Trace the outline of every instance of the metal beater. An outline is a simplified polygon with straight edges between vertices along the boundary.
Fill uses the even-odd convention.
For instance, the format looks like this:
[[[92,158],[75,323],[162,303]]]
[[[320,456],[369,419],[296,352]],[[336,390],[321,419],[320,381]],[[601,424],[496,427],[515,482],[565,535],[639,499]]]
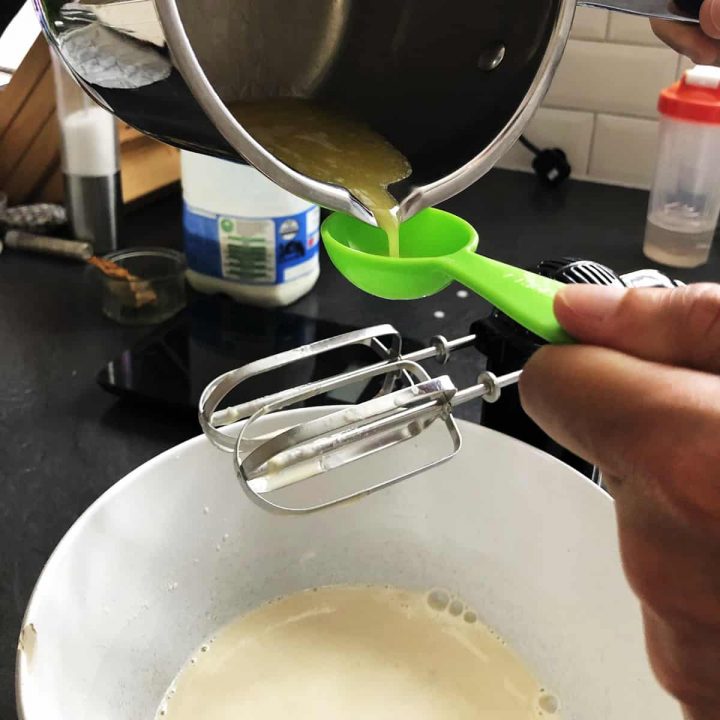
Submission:
[[[199,417],[203,431],[217,448],[234,453],[236,469],[242,485],[251,498],[266,508],[287,512],[311,512],[371,493],[450,459],[461,448],[461,435],[451,413],[454,407],[479,398],[491,403],[498,399],[503,388],[518,382],[521,371],[498,377],[488,372],[480,374],[475,385],[459,390],[447,375],[432,378],[419,362],[432,358],[445,365],[452,352],[474,345],[474,334],[449,341],[437,335],[427,347],[402,356],[400,334],[392,325],[381,325],[322,340],[268,357],[223,374],[208,385],[200,398]],[[377,363],[289,388],[220,410],[219,406],[234,389],[251,378],[358,344],[370,348],[378,355]],[[292,413],[283,415],[284,426],[267,431],[258,430],[263,417],[347,386],[372,383],[379,384],[371,399],[355,405],[327,409],[327,413],[309,421],[293,423]],[[244,421],[236,438],[222,428]],[[350,463],[357,465],[353,472],[342,471]]]

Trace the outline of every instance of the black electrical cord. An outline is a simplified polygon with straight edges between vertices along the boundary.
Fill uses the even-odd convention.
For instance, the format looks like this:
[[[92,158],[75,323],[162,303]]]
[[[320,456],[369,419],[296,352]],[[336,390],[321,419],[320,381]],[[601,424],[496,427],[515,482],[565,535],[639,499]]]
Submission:
[[[519,138],[519,142],[529,151],[535,156],[532,163],[533,170],[541,183],[549,187],[557,187],[563,183],[571,174],[572,170],[571,166],[564,151],[560,148],[540,149],[526,137],[524,135]]]
[[[540,154],[541,150],[535,145],[531,142],[522,134],[519,139],[520,143],[527,149],[536,156]]]

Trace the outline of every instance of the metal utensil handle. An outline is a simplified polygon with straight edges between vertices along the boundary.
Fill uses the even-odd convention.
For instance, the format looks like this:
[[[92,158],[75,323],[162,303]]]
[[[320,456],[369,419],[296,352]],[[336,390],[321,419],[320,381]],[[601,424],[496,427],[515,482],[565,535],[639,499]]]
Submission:
[[[517,384],[522,374],[522,369],[499,377],[490,372],[484,372],[478,378],[476,385],[458,391],[452,399],[451,405],[455,407],[475,399],[482,398],[485,402],[494,403],[499,399],[502,390],[509,386]]]
[[[9,230],[5,237],[5,242],[8,247],[40,253],[53,255],[86,262],[93,254],[93,246],[86,242],[68,240],[34,234],[17,230]]]
[[[578,0],[577,4],[581,6],[592,7],[643,16],[684,22],[697,23],[702,0]]]

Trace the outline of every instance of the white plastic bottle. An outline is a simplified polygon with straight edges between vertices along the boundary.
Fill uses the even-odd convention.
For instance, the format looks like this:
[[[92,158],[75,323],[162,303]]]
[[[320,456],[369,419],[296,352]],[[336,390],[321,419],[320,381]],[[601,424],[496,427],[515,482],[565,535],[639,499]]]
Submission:
[[[319,274],[319,207],[281,189],[252,167],[184,151],[181,154],[184,215],[185,248],[188,266],[187,277],[192,287],[203,293],[224,293],[239,301],[261,306],[284,306],[293,302],[313,288]]]
[[[656,172],[649,204],[643,254],[656,262],[675,267],[696,267],[707,263],[720,214],[720,67],[697,66],[685,72],[680,81],[662,91],[658,106],[660,113],[660,139]]]

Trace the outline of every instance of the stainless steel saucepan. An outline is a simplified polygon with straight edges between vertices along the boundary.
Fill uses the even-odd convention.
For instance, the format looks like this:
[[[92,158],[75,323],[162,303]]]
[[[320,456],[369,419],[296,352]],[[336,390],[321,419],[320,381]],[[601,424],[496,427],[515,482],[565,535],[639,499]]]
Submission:
[[[237,101],[285,97],[311,98],[337,106],[363,120],[396,145],[411,161],[413,176],[391,187],[402,220],[457,193],[484,174],[518,137],[546,91],[566,44],[577,0],[385,0],[371,3],[358,0],[139,0],[97,0],[90,2],[35,0],[45,32],[77,78],[97,100],[136,128],[176,146],[226,158],[247,160],[280,185],[299,195],[373,223],[367,209],[345,189],[305,177],[277,159],[234,119],[227,106]],[[696,21],[700,0],[617,0],[582,0],[582,4],[647,16]]]

